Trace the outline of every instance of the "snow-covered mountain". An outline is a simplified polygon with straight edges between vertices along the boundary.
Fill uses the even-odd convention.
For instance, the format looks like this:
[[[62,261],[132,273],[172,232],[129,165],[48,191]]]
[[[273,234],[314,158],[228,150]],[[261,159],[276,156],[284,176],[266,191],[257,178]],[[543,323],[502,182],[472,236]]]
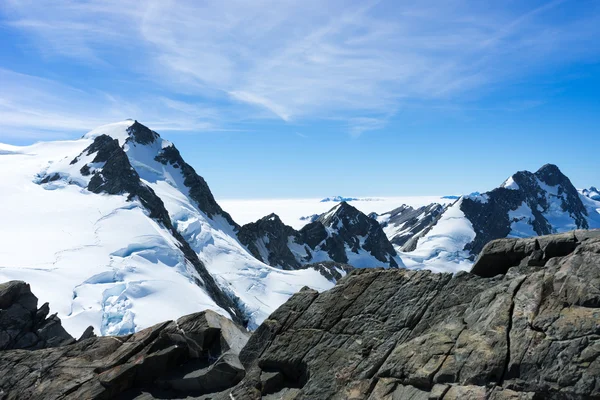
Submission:
[[[97,128],[77,140],[40,143],[24,147],[0,144],[0,222],[0,281],[27,280],[43,302],[48,302],[71,334],[77,336],[91,324],[99,334],[125,334],[183,315],[209,309],[254,327],[303,286],[326,290],[353,267],[401,267],[453,272],[470,268],[472,258],[488,240],[506,236],[519,237],[559,232],[579,228],[600,228],[600,201],[595,201],[595,188],[578,192],[556,166],[546,165],[535,173],[519,171],[496,189],[486,193],[463,196],[456,200],[437,197],[380,199],[372,202],[355,201],[357,209],[343,200],[335,205],[317,200],[255,201],[256,209],[243,202],[236,210],[248,209],[257,212],[279,205],[294,226],[287,226],[275,213],[241,227],[215,200],[206,182],[183,158],[175,146],[138,122],[129,120]],[[304,222],[300,217],[313,214]],[[375,211],[375,218],[365,215]]]
[[[579,191],[582,195],[587,197],[593,200],[600,201],[600,190],[593,186],[588,189],[583,189]]]
[[[277,215],[271,214],[253,223],[247,224],[241,227],[238,234],[240,240],[256,258],[270,265],[285,269],[296,269],[311,263],[328,261],[347,264],[361,268],[378,267],[397,267],[403,265],[394,248],[377,222],[346,202],[343,201],[298,231],[284,224]]]
[[[0,144],[0,192],[2,196],[0,240],[0,281],[19,279],[29,282],[42,301],[48,301],[70,333],[77,337],[90,324],[101,334],[121,334],[138,330],[189,313],[210,309],[235,319],[247,321],[250,328],[256,326],[290,296],[306,285],[323,291],[334,284],[315,268],[287,271],[271,267],[254,258],[237,239],[238,225],[217,204],[206,183],[181,157],[175,146],[144,126],[133,120],[102,126],[78,140],[40,143],[25,148]]]
[[[466,248],[477,254],[489,240],[504,237],[526,237],[567,231],[577,229],[600,228],[600,216],[593,207],[592,200],[580,195],[567,177],[555,165],[547,164],[534,173],[527,171],[520,171],[511,176],[498,188],[478,196],[469,196],[464,199],[461,208],[471,223],[476,234],[474,239]]]
[[[407,205],[403,205],[391,211],[382,214],[375,217],[382,227],[387,236],[394,245],[404,249],[405,244],[412,247],[416,237],[427,232],[430,227],[437,222],[438,218],[445,209],[445,207],[437,203],[433,203],[426,206],[423,206],[416,209]]]
[[[489,240],[507,237],[526,237],[563,232],[575,229],[593,229],[600,228],[600,202],[578,192],[567,177],[555,165],[547,164],[534,173],[526,171],[520,171],[511,176],[499,187],[483,194],[477,193],[461,197],[429,225],[407,241],[412,244],[396,247],[407,268],[427,268],[437,271],[447,271],[468,270],[474,257]],[[384,230],[392,240],[403,230],[390,229],[388,224]],[[387,223],[386,218],[394,212],[390,212],[379,217],[382,222]],[[400,216],[407,210],[400,210]]]

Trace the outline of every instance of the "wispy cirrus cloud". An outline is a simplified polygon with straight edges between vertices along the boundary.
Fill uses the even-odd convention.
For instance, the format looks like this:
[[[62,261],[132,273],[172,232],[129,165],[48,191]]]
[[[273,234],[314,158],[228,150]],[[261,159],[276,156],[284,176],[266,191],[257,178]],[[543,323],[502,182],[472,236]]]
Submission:
[[[290,123],[305,119],[331,119],[344,121],[352,134],[379,129],[400,108],[413,101],[455,104],[474,91],[483,91],[566,63],[597,58],[600,51],[596,38],[600,32],[600,11],[591,3],[591,10],[577,10],[575,1],[521,2],[505,7],[464,0],[411,2],[397,1],[373,1],[364,3],[344,0],[295,2],[282,0],[222,1],[102,0],[50,2],[44,1],[7,0],[4,6],[2,24],[31,36],[46,57],[63,57],[109,69],[115,67],[173,94],[183,94],[195,100],[155,101],[151,107],[134,99],[127,99],[139,109],[147,107],[164,121],[175,115],[191,127],[213,128],[226,126],[230,118],[271,117]],[[211,105],[209,115],[198,110],[206,104],[227,104],[228,113],[219,115]],[[106,115],[120,114],[106,103]],[[556,17],[565,9],[571,10],[568,17]],[[13,104],[14,99],[2,93]]]
[[[55,81],[32,76],[0,68],[0,81],[2,85],[0,92],[0,137],[44,137],[46,132],[62,132],[62,136],[66,136],[70,131],[83,133],[100,125],[129,118],[138,118],[150,124],[154,129],[176,131],[217,131],[223,129],[216,123],[224,118],[214,109],[198,104],[177,101],[166,97],[144,96],[133,98],[122,98],[97,90],[87,90],[77,89]]]

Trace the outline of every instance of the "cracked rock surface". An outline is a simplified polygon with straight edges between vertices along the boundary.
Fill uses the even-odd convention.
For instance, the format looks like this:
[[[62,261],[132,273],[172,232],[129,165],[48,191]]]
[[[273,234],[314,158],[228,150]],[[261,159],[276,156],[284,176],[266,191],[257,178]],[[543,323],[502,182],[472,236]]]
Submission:
[[[410,270],[356,270],[330,290],[320,294],[307,288],[295,295],[260,326],[240,354],[240,360],[248,370],[245,379],[221,398],[231,396],[236,399],[280,398],[291,399],[558,399],[600,398],[600,238],[596,232],[588,232],[565,254],[562,250],[553,257],[542,256],[543,263],[521,263],[522,259],[533,256],[537,246],[530,246],[530,253],[506,266],[506,274],[488,278],[468,273],[452,275]],[[563,239],[557,235],[537,239],[547,251],[550,242],[558,249]],[[514,241],[507,238],[508,248],[525,247],[528,239]]]
[[[234,323],[211,312],[198,313],[158,325],[130,336],[79,339],[78,343],[36,350],[6,350],[0,352],[0,398],[97,399],[109,398],[146,399],[178,398],[227,400],[254,399],[353,399],[357,400],[430,399],[600,399],[600,231],[577,231],[566,234],[518,240],[504,239],[489,244],[480,255],[475,273],[444,274],[397,269],[357,269],[341,279],[334,288],[321,294],[306,287],[278,309],[249,337]],[[504,264],[497,274],[486,270]],[[0,300],[0,308],[9,303]]]
[[[200,398],[206,394],[221,391],[238,383],[246,374],[238,358],[238,353],[248,340],[248,333],[230,320],[211,311],[184,316],[176,321],[167,321],[131,335],[112,337],[93,337],[83,338],[76,342],[69,336],[71,344],[34,350],[21,349],[0,351],[0,399],[82,399],[185,398],[189,396]],[[0,307],[5,307],[1,302],[2,290],[0,290]]]

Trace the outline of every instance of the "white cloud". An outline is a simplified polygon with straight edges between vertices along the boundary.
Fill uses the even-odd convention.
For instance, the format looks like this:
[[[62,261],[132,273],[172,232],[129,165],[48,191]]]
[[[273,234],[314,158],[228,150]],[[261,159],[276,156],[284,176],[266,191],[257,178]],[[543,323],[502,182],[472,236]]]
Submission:
[[[215,110],[200,104],[195,105],[163,97],[141,96],[127,99],[96,91],[85,91],[73,88],[54,81],[31,76],[0,68],[0,81],[2,85],[0,89],[0,138],[22,137],[43,138],[51,131],[54,137],[58,131],[60,137],[72,136],[73,132],[83,133],[100,125],[129,118],[137,118],[148,124],[155,130],[187,131],[214,131],[223,130],[215,123],[222,118]]]
[[[250,106],[236,109],[239,119],[252,115],[265,116],[255,110],[267,110],[268,114],[286,121],[323,118],[345,120],[354,134],[381,127],[402,103],[430,101],[456,103],[467,93],[523,78],[540,70],[583,59],[597,59],[600,47],[596,39],[600,31],[599,13],[578,14],[569,18],[553,19],[544,17],[562,7],[571,7],[568,1],[554,1],[531,7],[523,2],[511,3],[511,8],[463,0],[408,2],[392,0],[366,3],[340,0],[316,1],[255,0],[205,1],[127,0],[49,1],[7,0],[4,10],[7,25],[32,35],[46,57],[65,56],[82,62],[112,65],[149,80],[163,90],[221,102],[243,102]],[[164,102],[159,114],[177,111],[198,123],[197,106]],[[232,119],[236,112],[219,116]]]

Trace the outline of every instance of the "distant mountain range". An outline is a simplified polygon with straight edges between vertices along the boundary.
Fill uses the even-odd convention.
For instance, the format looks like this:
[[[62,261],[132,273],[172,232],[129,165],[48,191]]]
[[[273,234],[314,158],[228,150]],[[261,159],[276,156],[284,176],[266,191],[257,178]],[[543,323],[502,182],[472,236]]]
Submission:
[[[305,286],[325,291],[353,268],[403,268],[453,272],[470,269],[474,257],[489,240],[505,237],[525,237],[578,229],[600,228],[600,195],[595,187],[578,191],[556,165],[545,165],[535,172],[518,171],[494,190],[455,198],[448,196],[430,204],[415,206],[403,205],[387,212],[366,214],[358,209],[360,202],[377,199],[334,196],[315,203],[335,203],[330,210],[306,215],[303,228],[288,227],[276,213],[240,226],[215,200],[206,181],[183,158],[175,146],[141,123],[129,120],[96,128],[78,140],[41,143],[25,147],[0,145],[0,189],[3,194],[0,281],[26,280],[43,301],[49,301],[71,335],[78,336],[90,324],[101,334],[126,334],[185,314],[209,309],[254,328],[293,294]]]

